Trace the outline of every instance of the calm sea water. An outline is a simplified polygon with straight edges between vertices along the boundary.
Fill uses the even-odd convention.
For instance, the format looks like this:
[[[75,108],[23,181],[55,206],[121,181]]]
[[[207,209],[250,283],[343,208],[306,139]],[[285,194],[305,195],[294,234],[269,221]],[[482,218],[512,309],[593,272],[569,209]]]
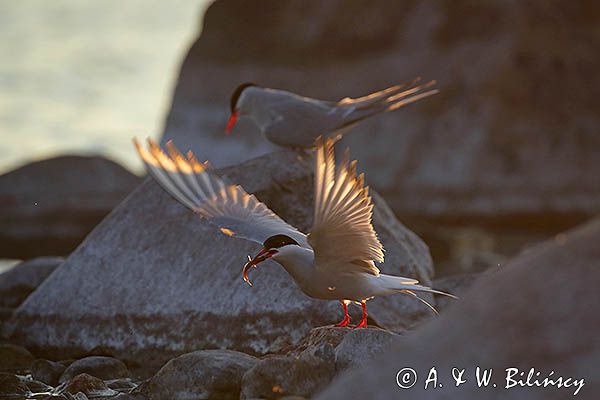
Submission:
[[[101,153],[133,169],[141,167],[132,151],[131,136],[159,136],[162,124],[181,61],[192,40],[197,36],[203,11],[208,4],[208,0],[112,0],[92,1],[70,0],[0,0],[0,138],[0,173],[28,161],[65,153]]]
[[[100,154],[107,156],[134,170],[142,170],[131,144],[131,137],[157,137],[160,133],[180,64],[192,41],[197,37],[203,12],[209,0],[106,0],[98,1],[64,0],[0,0],[0,174],[26,162],[65,153]],[[0,273],[14,265],[14,261],[0,259]]]

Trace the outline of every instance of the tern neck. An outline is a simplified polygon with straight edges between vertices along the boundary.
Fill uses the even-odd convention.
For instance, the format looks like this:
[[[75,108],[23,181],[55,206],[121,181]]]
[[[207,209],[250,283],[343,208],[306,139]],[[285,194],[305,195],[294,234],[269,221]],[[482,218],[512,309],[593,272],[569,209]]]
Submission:
[[[294,245],[288,245],[278,249],[278,252],[271,258],[281,265],[293,278],[297,282],[301,288],[314,276],[314,254],[312,250],[307,249]]]

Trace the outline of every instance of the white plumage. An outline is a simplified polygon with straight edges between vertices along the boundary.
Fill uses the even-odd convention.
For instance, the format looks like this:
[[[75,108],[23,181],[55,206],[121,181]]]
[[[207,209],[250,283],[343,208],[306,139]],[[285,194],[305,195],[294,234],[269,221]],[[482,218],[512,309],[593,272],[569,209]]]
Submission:
[[[184,157],[170,141],[167,145],[168,155],[150,139],[147,150],[134,140],[138,152],[147,166],[148,170],[161,186],[179,201],[215,225],[226,235],[243,238],[262,244],[264,248],[244,266],[244,279],[250,284],[247,275],[249,269],[269,258],[281,264],[294,279],[304,293],[314,298],[340,300],[344,308],[346,318],[338,325],[344,326],[350,323],[346,305],[351,301],[360,302],[363,308],[363,318],[358,327],[366,326],[366,301],[372,297],[401,293],[413,295],[433,309],[428,303],[418,297],[414,292],[426,292],[454,296],[420,285],[414,279],[381,274],[374,262],[384,262],[384,250],[372,225],[373,204],[364,183],[364,174],[356,175],[356,161],[348,161],[348,152],[340,165],[336,168],[332,139],[316,140],[315,167],[315,195],[314,224],[308,236],[284,221],[253,195],[247,194],[241,186],[227,184],[205,164],[198,162],[190,151]]]

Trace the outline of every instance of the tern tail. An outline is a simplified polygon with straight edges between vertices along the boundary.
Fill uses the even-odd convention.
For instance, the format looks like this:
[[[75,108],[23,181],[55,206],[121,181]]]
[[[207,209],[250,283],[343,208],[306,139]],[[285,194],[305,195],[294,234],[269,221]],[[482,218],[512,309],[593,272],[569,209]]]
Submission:
[[[418,281],[414,279],[381,274],[376,278],[382,291],[381,295],[386,295],[400,293],[411,295],[429,307],[434,312],[437,314],[437,310],[429,303],[425,300],[418,296],[415,292],[423,292],[447,296],[455,299],[459,299],[457,297],[451,294],[433,289],[429,287],[418,284]]]
[[[344,119],[344,123],[335,130],[335,132],[344,132],[364,120],[377,114],[395,110],[399,108],[439,92],[437,89],[431,89],[437,83],[433,80],[423,84],[418,84],[418,79],[406,85],[397,85],[372,94],[364,97],[354,99],[346,98],[339,102],[338,106],[347,107],[348,111]]]

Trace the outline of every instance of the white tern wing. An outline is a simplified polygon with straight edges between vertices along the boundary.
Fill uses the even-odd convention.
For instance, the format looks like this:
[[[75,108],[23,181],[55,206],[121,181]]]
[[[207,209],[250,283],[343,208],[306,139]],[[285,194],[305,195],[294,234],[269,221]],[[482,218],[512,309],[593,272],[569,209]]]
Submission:
[[[317,265],[343,265],[347,268],[355,268],[375,274],[379,272],[372,261],[383,262],[384,258],[383,248],[372,225],[372,213],[373,205],[367,189],[364,185],[364,175],[356,176],[356,161],[348,162],[348,152],[340,166],[336,168],[332,139],[318,139],[315,157],[315,206],[313,227],[307,238],[315,253],[315,261]]]
[[[134,138],[134,143],[139,154],[145,163],[149,172],[162,187],[180,202],[202,216],[215,225],[226,235],[250,240],[261,244],[272,235],[284,234],[296,240],[301,246],[309,248],[305,235],[279,217],[253,195],[249,195],[241,186],[227,184],[204,164],[198,162],[191,151],[187,153],[187,157],[181,154],[171,142],[167,142],[168,155],[152,140],[148,138],[149,150],[145,149]]]

